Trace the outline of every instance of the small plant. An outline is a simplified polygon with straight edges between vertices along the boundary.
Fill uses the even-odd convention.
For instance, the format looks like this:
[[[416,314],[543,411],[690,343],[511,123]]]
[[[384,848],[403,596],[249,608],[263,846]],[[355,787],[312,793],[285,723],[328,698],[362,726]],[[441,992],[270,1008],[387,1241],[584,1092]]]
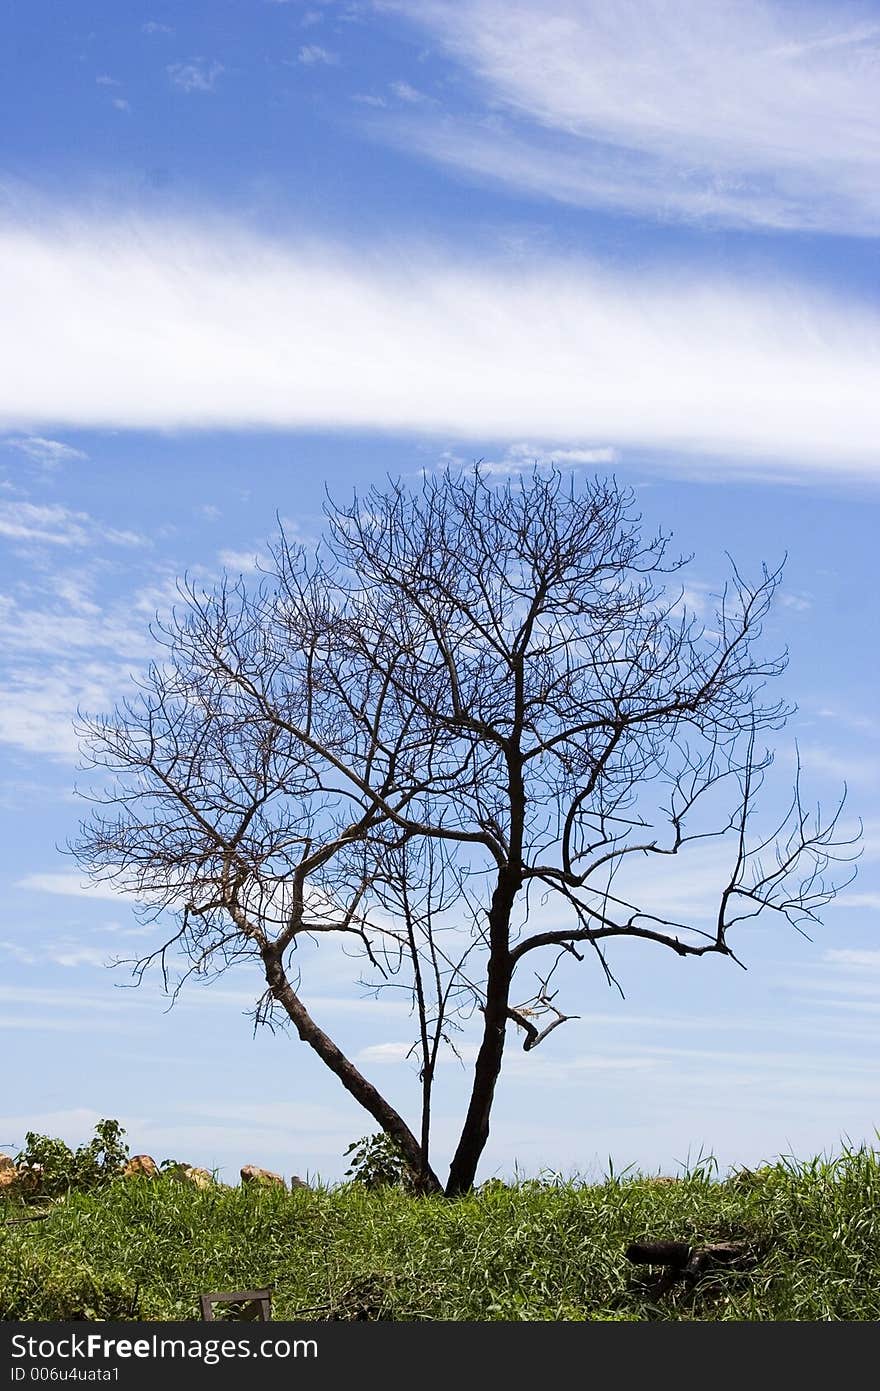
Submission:
[[[125,1131],[116,1120],[104,1119],[96,1124],[93,1140],[73,1151],[63,1140],[31,1132],[27,1132],[25,1147],[14,1159],[19,1173],[19,1185],[26,1196],[51,1197],[74,1190],[91,1190],[103,1186],[120,1174],[128,1158],[128,1147],[123,1138]]]
[[[415,1191],[415,1183],[405,1157],[396,1142],[384,1132],[370,1136],[362,1137],[348,1146],[344,1153],[351,1158],[344,1177],[349,1181],[370,1189],[377,1189],[385,1187],[398,1187],[410,1192]]]

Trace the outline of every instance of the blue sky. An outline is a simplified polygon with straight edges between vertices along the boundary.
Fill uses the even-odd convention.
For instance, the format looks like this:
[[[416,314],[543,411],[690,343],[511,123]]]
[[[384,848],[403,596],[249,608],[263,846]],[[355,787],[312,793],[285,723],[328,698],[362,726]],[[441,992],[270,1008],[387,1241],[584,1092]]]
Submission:
[[[624,1002],[587,965],[566,983],[566,1008],[580,1015],[529,1056],[511,1048],[482,1172],[602,1170],[608,1162],[666,1171],[702,1151],[725,1165],[873,1140],[880,1109],[875,1057],[880,1036],[880,719],[876,700],[880,319],[878,309],[880,5],[656,0],[441,0],[305,3],[277,0],[57,5],[34,0],[9,5],[4,36],[0,165],[0,875],[0,1010],[5,1066],[0,1102],[0,1149],[20,1146],[29,1128],[83,1140],[101,1115],[121,1119],[134,1149],[235,1172],[245,1162],[338,1178],[346,1144],[375,1127],[298,1042],[253,1033],[247,1015],[261,982],[240,969],[209,989],[189,988],[170,1014],[154,979],[135,991],[103,963],[151,945],[128,902],[88,889],[60,847],[77,826],[75,708],[109,709],[150,654],[149,619],[170,602],[178,575],[249,574],[278,522],[306,539],[319,533],[324,485],[341,499],[374,481],[482,458],[500,479],[549,460],[578,475],[608,470],[634,489],[647,525],[666,524],[693,559],[687,585],[698,610],[725,577],[729,550],[747,574],[789,557],[765,643],[792,652],[778,691],[800,707],[779,742],[769,809],[785,796],[798,740],[809,794],[831,805],[846,780],[849,816],[866,824],[861,870],[809,942],[774,921],[740,934],[747,974],[718,959],[689,962],[620,946],[614,957]],[[411,1118],[418,1086],[401,1053],[412,1023],[398,1003],[362,998],[350,960],[315,952],[304,993],[319,1020]],[[705,912],[720,866],[709,857],[647,886],[657,902]],[[438,1100],[436,1168],[445,1170],[465,1102],[468,1068],[444,1067]]]

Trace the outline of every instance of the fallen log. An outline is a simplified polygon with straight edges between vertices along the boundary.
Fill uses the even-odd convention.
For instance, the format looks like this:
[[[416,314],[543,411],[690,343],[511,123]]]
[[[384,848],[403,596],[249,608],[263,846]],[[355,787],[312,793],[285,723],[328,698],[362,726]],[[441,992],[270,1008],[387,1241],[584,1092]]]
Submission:
[[[672,1241],[649,1241],[629,1244],[625,1253],[626,1259],[636,1264],[659,1265],[667,1265],[677,1268],[684,1267],[691,1258],[691,1247],[687,1243]]]
[[[693,1287],[706,1276],[722,1270],[743,1271],[751,1269],[758,1263],[759,1254],[754,1245],[746,1241],[733,1241],[713,1243],[704,1247],[694,1248],[685,1242],[670,1240],[647,1240],[630,1244],[625,1251],[625,1257],[634,1264],[664,1267],[662,1273],[648,1289],[653,1298],[665,1294],[676,1282],[683,1282]]]

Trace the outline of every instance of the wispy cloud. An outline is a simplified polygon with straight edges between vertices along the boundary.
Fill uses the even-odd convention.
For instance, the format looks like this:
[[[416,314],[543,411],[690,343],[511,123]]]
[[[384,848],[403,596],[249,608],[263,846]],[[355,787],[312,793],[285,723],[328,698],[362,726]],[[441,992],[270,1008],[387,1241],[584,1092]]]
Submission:
[[[223,63],[202,58],[197,58],[191,62],[169,64],[166,71],[172,83],[187,93],[208,93],[214,91],[217,80],[225,70]]]
[[[880,737],[880,720],[874,715],[866,715],[854,712],[845,708],[824,706],[816,710],[816,714],[821,718],[831,720],[837,725],[849,730],[854,731],[861,736]]]
[[[75,762],[79,755],[79,744],[72,724],[76,710],[103,711],[111,708],[120,690],[128,687],[131,667],[82,659],[74,663],[57,663],[50,669],[33,666],[21,668],[7,664],[0,687],[0,744],[8,744],[23,750],[66,761]]]
[[[880,317],[873,309],[795,283],[709,278],[698,271],[614,273],[582,260],[533,260],[526,264],[472,262],[401,246],[349,254],[315,245],[274,243],[230,227],[95,221],[40,230],[10,228],[0,234],[6,350],[0,350],[0,426],[21,430],[26,422],[63,421],[67,427],[201,427],[357,428],[431,432],[467,439],[593,441],[618,449],[641,445],[682,455],[726,456],[755,473],[783,465],[797,477],[822,469],[878,476]],[[12,523],[42,529],[36,518]]]
[[[832,966],[880,972],[880,950],[834,949],[828,949],[823,956],[823,960]],[[880,906],[880,895],[867,896],[863,897],[872,897],[875,901],[872,906]]]
[[[18,982],[13,986],[0,986],[0,1006],[16,1006],[29,1007],[38,1018],[44,1019],[63,1011],[116,1014],[135,1011],[155,1005],[163,997],[143,987],[137,989],[115,990],[102,993],[93,989],[88,994],[81,991],[70,991],[66,985],[57,987],[31,986]]]
[[[338,63],[339,55],[317,44],[302,45],[299,50],[297,60],[300,64],[307,66],[324,65],[332,66]]]
[[[667,218],[710,219],[735,225],[819,229],[876,235],[880,228],[880,143],[877,138],[875,89],[880,48],[880,21],[848,5],[815,2],[797,6],[754,0],[637,0],[423,0],[377,0],[377,8],[399,12],[427,29],[471,74],[478,99],[472,114],[385,126],[384,131],[432,158],[563,202],[606,206]]]
[[[404,80],[400,80],[390,83],[390,90],[398,99],[408,104],[417,105],[432,100],[427,95]]]
[[[12,564],[5,593],[0,591],[0,742],[28,751],[66,760],[78,756],[73,724],[77,709],[106,711],[128,686],[132,672],[140,669],[153,650],[147,624],[157,607],[165,607],[169,598],[154,583],[157,572],[147,547],[135,549],[138,537],[107,528],[87,514],[69,514],[59,507],[7,514],[0,505],[0,525],[6,529]],[[131,581],[121,593],[107,591],[123,572]]]
[[[145,1119],[137,1126],[138,1146],[157,1155],[184,1154],[200,1164],[212,1167],[219,1161],[226,1163],[229,1181],[238,1182],[238,1169],[241,1164],[254,1161],[275,1167],[289,1175],[294,1162],[291,1157],[291,1136],[296,1135],[296,1164],[301,1176],[313,1160],[340,1156],[364,1115],[343,1092],[334,1107],[305,1103],[280,1103],[275,1106],[251,1107],[237,1104],[189,1107],[184,1114]]]
[[[104,526],[85,512],[73,511],[57,504],[37,505],[22,501],[0,502],[0,535],[21,543],[34,543],[62,547],[88,547],[100,540],[114,545],[135,546],[143,545],[143,539],[137,533]]]
[[[880,757],[862,752],[851,752],[843,753],[833,748],[814,744],[803,746],[801,751],[805,768],[809,768],[814,774],[819,774],[860,787],[874,786],[880,783]]]
[[[799,613],[809,612],[813,606],[812,596],[804,592],[782,591],[778,597],[778,601],[781,606],[792,612]]]
[[[85,966],[102,968],[108,965],[112,959],[105,950],[67,941],[55,941],[51,940],[41,940],[38,951],[14,942],[0,941],[0,949],[20,964],[27,966],[40,965],[56,965],[67,969]]]
[[[478,461],[481,472],[495,476],[511,476],[529,472],[536,465],[551,465],[561,470],[571,468],[613,466],[618,458],[617,451],[609,447],[555,447],[551,445],[533,445],[522,441],[510,445],[501,459],[482,459]]]
[[[174,29],[170,25],[151,20],[146,22],[141,26],[141,30],[144,34],[151,35],[164,35],[169,36],[174,34]]]
[[[269,566],[270,558],[265,552],[256,549],[252,551],[244,550],[227,550],[219,551],[218,556],[219,563],[227,572],[244,575],[257,573],[261,567]]]
[[[93,884],[84,880],[81,875],[75,872],[31,873],[16,881],[15,887],[27,891],[80,898],[107,900],[119,904],[123,896],[106,884]]]
[[[391,1041],[366,1046],[357,1053],[355,1061],[364,1065],[374,1065],[397,1064],[407,1061],[412,1061],[414,1055],[412,1041]],[[440,1055],[445,1062],[448,1055],[444,1053]],[[474,1054],[474,1049],[468,1049],[469,1054]]]
[[[18,450],[35,463],[47,468],[54,468],[64,463],[87,460],[88,456],[85,452],[63,442],[38,436],[28,436],[20,438],[12,438],[4,441],[5,447]]]
[[[118,1035],[118,1022],[113,1020],[99,1019],[89,1016],[47,1019],[43,1017],[0,1013],[0,1030],[5,1030],[14,1036],[28,1033],[43,1034],[77,1034],[86,1036],[97,1033]],[[126,1024],[126,1033],[143,1031],[139,1026]],[[58,1133],[53,1129],[52,1134]]]
[[[880,910],[880,892],[865,891],[856,893],[842,893],[835,901],[836,907],[854,909],[874,911]],[[876,963],[880,965],[880,954],[875,953]]]
[[[5,1136],[9,1134],[23,1145],[26,1131],[33,1131],[43,1134],[64,1136],[70,1143],[78,1143],[88,1138],[90,1132],[101,1118],[101,1113],[88,1108],[80,1107],[47,1112],[3,1115],[0,1119],[0,1128]]]
[[[145,627],[132,622],[123,601],[109,613],[92,604],[84,595],[75,592],[63,594],[65,602],[52,609],[23,606],[5,596],[0,597],[0,613],[5,621],[0,632],[0,651],[17,655],[68,656],[74,653],[125,653],[133,657],[143,658],[155,651]],[[60,579],[59,590],[68,590],[72,582]],[[43,669],[44,678],[50,674]]]

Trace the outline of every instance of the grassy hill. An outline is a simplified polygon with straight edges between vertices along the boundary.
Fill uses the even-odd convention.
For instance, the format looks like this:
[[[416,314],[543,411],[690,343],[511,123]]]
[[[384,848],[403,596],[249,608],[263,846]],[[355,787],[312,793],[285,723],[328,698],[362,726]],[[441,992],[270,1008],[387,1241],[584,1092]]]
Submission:
[[[0,1312],[2,1320],[97,1319],[183,1320],[199,1318],[199,1293],[271,1285],[274,1319],[380,1318],[390,1320],[880,1320],[880,1153],[862,1147],[830,1160],[786,1162],[717,1182],[705,1168],[676,1181],[627,1176],[597,1184],[525,1182],[510,1188],[495,1181],[457,1201],[413,1197],[397,1188],[370,1190],[356,1183],[326,1189],[214,1188],[201,1191],[171,1179],[115,1179],[107,1187],[25,1207],[11,1199],[0,1203]],[[750,1271],[712,1271],[692,1286],[679,1280],[665,1293],[656,1292],[658,1270],[635,1266],[624,1256],[628,1244],[651,1238],[676,1240],[697,1247],[724,1240],[743,1241],[757,1262]],[[9,1219],[48,1210],[45,1220],[21,1223]]]

